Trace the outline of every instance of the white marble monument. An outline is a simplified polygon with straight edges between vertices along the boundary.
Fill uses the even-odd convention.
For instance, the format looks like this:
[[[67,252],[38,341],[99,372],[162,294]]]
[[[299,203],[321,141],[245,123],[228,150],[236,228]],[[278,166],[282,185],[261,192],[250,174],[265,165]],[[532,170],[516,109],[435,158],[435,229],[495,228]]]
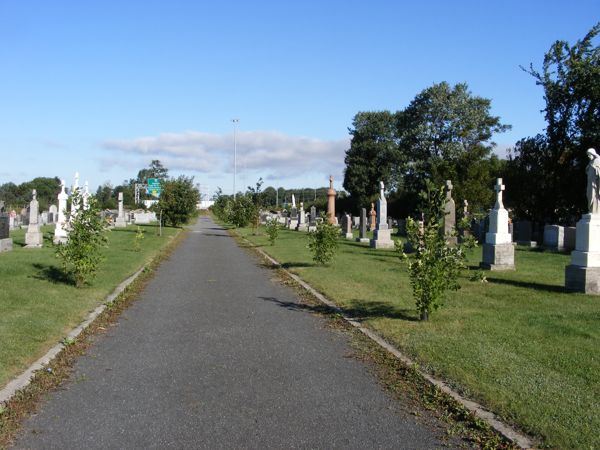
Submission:
[[[565,288],[569,291],[583,292],[587,294],[600,294],[600,157],[594,149],[588,149],[587,154],[590,161],[586,169],[587,177],[587,188],[588,214],[584,214],[576,226],[576,244],[575,249],[571,254],[571,264],[565,268]]]
[[[56,224],[55,229],[54,236],[53,240],[54,244],[65,243],[68,239],[68,233],[66,227],[66,216],[67,204],[68,196],[65,191],[65,181],[61,179],[61,192],[57,195],[58,203]]]
[[[119,192],[118,195],[118,215],[115,221],[115,222],[114,226],[118,228],[122,228],[127,226],[124,210],[123,205],[123,192]]]
[[[485,241],[483,245],[483,254],[482,261],[480,265],[483,269],[494,270],[512,270],[515,268],[514,261],[514,247],[508,225],[508,211],[503,207],[502,192],[506,189],[502,182],[502,178],[498,178],[495,187],[497,197],[495,205],[491,211],[489,217],[489,231],[485,236]]]
[[[373,238],[370,242],[370,247],[377,249],[390,249],[394,248],[394,242],[391,238],[391,231],[388,226],[387,221],[387,202],[384,193],[384,183],[380,181],[380,197],[377,202],[377,216],[376,227],[373,233]]]

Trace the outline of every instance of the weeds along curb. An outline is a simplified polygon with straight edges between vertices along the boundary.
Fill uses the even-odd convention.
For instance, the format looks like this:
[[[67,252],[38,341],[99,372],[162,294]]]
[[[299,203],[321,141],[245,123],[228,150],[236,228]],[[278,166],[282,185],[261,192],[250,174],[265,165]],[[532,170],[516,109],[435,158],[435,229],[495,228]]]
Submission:
[[[183,232],[174,237],[173,241],[167,244],[165,248],[161,249],[153,258],[132,275],[117,286],[113,292],[107,296],[103,303],[93,310],[81,324],[68,333],[62,341],[54,346],[43,356],[36,361],[20,375],[8,383],[0,392],[0,406],[9,402],[15,394],[30,385],[36,373],[42,369],[55,359],[61,352],[83,332],[110,306],[115,302],[140,275],[149,270],[166,255],[168,255],[174,246],[178,244],[185,233]]]
[[[447,383],[435,378],[418,368],[416,363],[378,335],[347,315],[343,310],[312,287],[298,276],[285,269],[280,263],[262,250],[256,247],[248,240],[238,235],[256,251],[268,261],[296,282],[318,300],[340,316],[347,322],[407,366],[413,368],[416,374],[428,383],[453,399],[469,411],[477,418],[483,420],[493,429],[516,446],[525,449],[529,449],[534,447],[532,439],[517,431],[503,422],[494,414],[476,402],[465,398],[450,387]]]

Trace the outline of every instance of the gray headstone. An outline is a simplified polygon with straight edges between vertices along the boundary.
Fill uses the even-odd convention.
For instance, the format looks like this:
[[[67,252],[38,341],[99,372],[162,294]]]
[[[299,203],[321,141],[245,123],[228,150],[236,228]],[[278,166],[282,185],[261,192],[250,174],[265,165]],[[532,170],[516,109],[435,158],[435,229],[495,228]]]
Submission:
[[[444,234],[447,238],[450,244],[456,244],[456,236],[452,236],[455,234],[456,221],[455,202],[452,196],[452,191],[453,187],[451,181],[452,180],[446,180],[446,201],[445,205],[444,228]]]
[[[8,214],[4,213],[0,213],[0,239],[5,239],[9,238],[10,224],[10,218]]]
[[[310,211],[310,225],[316,225],[317,214],[317,210],[315,206],[311,206]]]

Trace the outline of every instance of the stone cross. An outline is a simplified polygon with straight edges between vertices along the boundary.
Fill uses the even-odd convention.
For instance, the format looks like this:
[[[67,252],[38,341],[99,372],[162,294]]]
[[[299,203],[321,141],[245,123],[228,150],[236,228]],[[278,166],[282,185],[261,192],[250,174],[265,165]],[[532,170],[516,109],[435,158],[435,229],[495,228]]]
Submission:
[[[502,178],[498,178],[495,186],[494,189],[496,191],[497,195],[496,203],[494,209],[504,209],[502,195],[502,191],[505,190],[505,185],[502,184]]]
[[[446,187],[447,191],[446,194],[446,198],[447,200],[451,198],[451,195],[453,187],[451,180],[446,180]]]

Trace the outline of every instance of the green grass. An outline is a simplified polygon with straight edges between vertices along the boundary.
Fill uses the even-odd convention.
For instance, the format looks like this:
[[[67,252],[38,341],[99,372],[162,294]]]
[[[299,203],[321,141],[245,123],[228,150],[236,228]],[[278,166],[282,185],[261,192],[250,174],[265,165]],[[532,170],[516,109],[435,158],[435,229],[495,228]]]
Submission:
[[[158,227],[153,225],[142,226],[144,233],[140,251],[133,251],[136,226],[120,229],[114,229],[107,233],[109,241],[108,248],[102,249],[105,260],[101,263],[97,277],[86,287],[78,289],[62,273],[60,260],[56,258],[51,242],[54,226],[43,227],[45,245],[40,249],[24,248],[25,229],[10,232],[14,242],[13,251],[0,254],[0,388],[40,357],[52,346],[61,340],[70,330],[76,326],[115,289],[118,284],[134,273],[164,247],[180,231],[173,228],[163,228],[163,237],[157,235]]]
[[[468,272],[460,280],[462,288],[456,292],[450,292],[444,306],[432,315],[429,322],[418,322],[406,267],[394,251],[372,250],[367,245],[340,239],[340,246],[334,261],[328,266],[315,266],[308,251],[306,233],[283,230],[274,246],[270,246],[265,234],[253,236],[248,228],[238,231],[318,290],[415,359],[422,368],[449,381],[456,389],[486,405],[506,420],[516,424],[529,433],[542,439],[545,445],[563,448],[600,448],[600,304],[600,297],[563,293],[565,266],[570,263],[568,255],[518,248],[515,253],[517,271],[507,272],[485,272],[488,282],[470,281]],[[481,247],[468,256],[473,271],[481,259]]]

